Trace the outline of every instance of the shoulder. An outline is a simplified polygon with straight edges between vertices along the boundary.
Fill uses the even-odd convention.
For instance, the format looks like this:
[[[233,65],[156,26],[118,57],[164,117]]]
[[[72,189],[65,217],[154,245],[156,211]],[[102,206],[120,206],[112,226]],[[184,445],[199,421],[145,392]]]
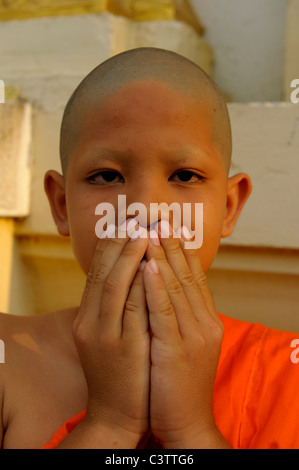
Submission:
[[[8,371],[9,369],[7,365],[7,351],[10,350],[11,338],[12,331],[14,330],[14,319],[11,318],[9,314],[0,313],[0,437],[1,449],[3,440],[5,425],[4,401],[5,392],[8,380]]]
[[[288,376],[289,380],[298,380],[299,376],[299,363],[297,371],[293,366],[299,361],[299,333],[279,330],[256,323],[247,322],[234,319],[221,315],[220,316],[224,326],[224,337],[221,351],[220,364],[226,374],[228,369],[234,372],[235,380],[244,383],[250,384],[250,380],[259,381],[261,388],[267,383],[279,380],[279,376]]]
[[[5,363],[5,353],[7,349],[11,342],[13,332],[17,329],[18,317],[8,314],[0,312],[0,342],[1,352],[0,363]],[[0,377],[5,369],[5,368],[2,367],[0,370]]]
[[[59,341],[63,343],[63,338],[71,334],[71,326],[76,314],[77,309],[73,308],[35,315],[29,316],[20,316],[12,314],[8,314],[0,313],[0,338],[2,346],[5,349],[7,360],[10,358],[15,364],[19,362],[15,356],[14,351],[18,352],[20,360],[22,360],[22,354],[20,354],[20,347],[30,350],[39,349],[50,346],[54,342],[56,346]]]
[[[0,312],[0,337],[2,338],[7,332],[10,328],[14,322],[14,318],[19,318],[9,314]]]
[[[9,334],[10,328],[10,323],[9,315],[0,312],[0,365],[5,363],[5,346],[9,337],[10,333]],[[0,366],[0,379],[3,372],[4,368]],[[0,387],[1,385],[1,379],[0,381]]]
[[[4,433],[13,421],[15,422],[15,416],[19,416],[25,403],[37,403],[39,396],[46,390],[50,390],[48,381],[48,377],[51,383],[56,370],[60,367],[65,357],[73,356],[70,348],[74,348],[71,329],[72,322],[75,315],[76,309],[69,309],[31,316],[20,316],[9,314],[0,314],[0,354],[3,353],[0,357],[0,442],[2,441]],[[37,384],[34,388],[31,384]],[[45,375],[45,370],[49,371]]]
[[[220,360],[228,360],[233,357],[235,362],[236,356],[246,356],[246,360],[249,360],[249,356],[255,355],[257,347],[262,340],[266,332],[267,328],[262,325],[239,320],[220,314],[218,315],[223,324],[224,328],[224,334],[221,351],[221,356]]]
[[[224,326],[223,355],[234,350],[234,352],[243,355],[254,355],[255,360],[267,360],[271,359],[271,362],[277,360],[282,364],[282,360],[290,357],[294,348],[299,347],[299,333],[279,330],[262,325],[258,323],[252,323],[235,319],[219,314],[219,316]]]
[[[0,336],[6,336],[8,338],[11,333],[19,331],[20,329],[27,332],[42,329],[46,327],[54,328],[67,327],[67,329],[74,319],[79,308],[73,308],[65,309],[44,313],[29,316],[25,316],[7,313],[0,313]]]
[[[36,327],[38,323],[33,317],[26,317],[3,313],[0,313],[0,336],[2,352],[3,353],[2,360],[3,367],[0,368],[0,379],[3,383],[4,378],[9,376],[12,370],[16,371],[19,365],[21,365],[24,357],[24,351],[21,346],[29,346],[37,342],[36,339],[38,335]]]
[[[220,315],[224,325],[224,339],[219,366],[216,393],[218,398],[216,406],[220,416],[227,428],[227,432],[233,428],[233,439],[235,445],[245,448],[293,448],[299,446],[299,425],[293,417],[299,415],[299,404],[297,398],[297,393],[299,382],[299,360],[299,334],[294,332],[282,331],[257,324],[231,319]],[[222,403],[225,394],[227,402],[227,409],[232,409],[233,413],[229,418],[218,403]]]
[[[12,354],[16,346],[22,342],[22,338],[35,338],[38,332],[40,324],[42,327],[43,320],[33,316],[20,316],[12,314],[0,313],[0,337],[7,356],[7,353]]]
[[[75,309],[69,309],[31,316],[20,316],[0,313],[0,367],[0,383],[7,381],[24,369],[28,370],[36,364],[40,357],[46,358],[58,354],[63,353],[65,348],[71,343],[72,332],[71,327],[76,311]]]

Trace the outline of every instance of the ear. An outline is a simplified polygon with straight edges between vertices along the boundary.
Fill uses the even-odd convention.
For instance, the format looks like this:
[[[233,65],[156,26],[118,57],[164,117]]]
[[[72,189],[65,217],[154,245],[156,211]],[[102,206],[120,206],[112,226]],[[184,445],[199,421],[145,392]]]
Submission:
[[[63,236],[70,236],[68,222],[66,202],[65,195],[65,184],[63,176],[57,172],[53,170],[49,170],[45,175],[44,182],[44,187],[50,204],[52,215],[58,230],[59,234]]]
[[[240,173],[228,178],[227,201],[226,208],[221,237],[227,237],[231,234],[241,212],[241,211],[251,192],[252,187],[250,177],[246,174]]]

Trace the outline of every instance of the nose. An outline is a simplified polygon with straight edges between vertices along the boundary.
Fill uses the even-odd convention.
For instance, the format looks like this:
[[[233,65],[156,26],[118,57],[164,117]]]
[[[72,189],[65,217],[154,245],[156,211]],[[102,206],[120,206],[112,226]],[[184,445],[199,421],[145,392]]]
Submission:
[[[128,195],[122,195],[121,204],[118,204],[118,220],[124,223],[127,218],[134,217],[138,218],[139,224],[148,230],[152,230],[160,220],[167,220],[175,231],[181,224],[181,208],[179,203],[174,201],[169,200],[168,193],[158,188],[150,188],[147,190],[143,188],[135,193],[137,197]]]

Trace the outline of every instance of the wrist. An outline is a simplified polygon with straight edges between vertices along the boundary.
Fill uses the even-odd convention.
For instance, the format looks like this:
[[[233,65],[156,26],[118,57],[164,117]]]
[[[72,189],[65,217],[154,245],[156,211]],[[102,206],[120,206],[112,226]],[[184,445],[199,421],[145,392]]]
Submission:
[[[200,430],[187,434],[182,434],[176,438],[170,441],[166,441],[162,442],[163,448],[168,449],[232,449],[228,443],[215,425],[215,426],[211,428],[204,431]]]
[[[143,435],[132,431],[112,422],[106,422],[98,420],[92,417],[87,414],[81,424],[85,432],[87,432],[91,437],[92,435],[97,449],[132,449],[136,448],[142,436]]]

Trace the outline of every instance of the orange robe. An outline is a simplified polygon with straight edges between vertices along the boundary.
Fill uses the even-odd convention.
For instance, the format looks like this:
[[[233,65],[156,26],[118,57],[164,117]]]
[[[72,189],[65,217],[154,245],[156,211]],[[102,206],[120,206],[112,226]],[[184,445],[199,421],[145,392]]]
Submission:
[[[299,333],[292,333],[280,331],[259,325],[232,319],[218,314],[224,325],[224,335],[215,384],[213,402],[215,421],[221,433],[233,448],[252,449],[299,448],[299,362],[294,361],[296,350],[291,345],[292,340],[299,338]],[[59,444],[81,421],[85,415],[84,410],[62,425],[49,442],[41,448],[46,449],[56,448]],[[158,444],[151,440],[144,444],[149,448],[153,445]]]

